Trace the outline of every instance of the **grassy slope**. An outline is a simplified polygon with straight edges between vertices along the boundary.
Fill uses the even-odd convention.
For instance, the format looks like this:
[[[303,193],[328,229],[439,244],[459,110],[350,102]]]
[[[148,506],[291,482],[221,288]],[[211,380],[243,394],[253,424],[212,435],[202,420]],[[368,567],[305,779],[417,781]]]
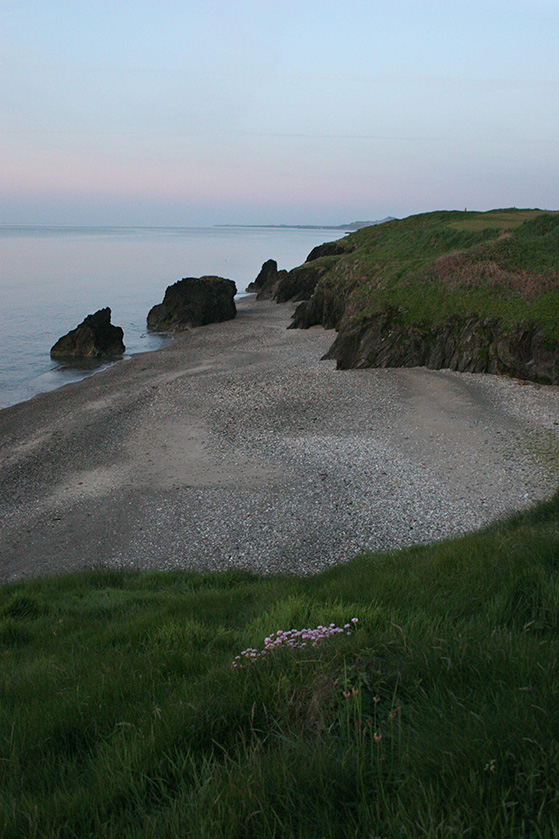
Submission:
[[[559,837],[559,675],[557,670],[559,615],[559,495],[550,502],[481,533],[427,547],[363,557],[312,578],[257,578],[240,572],[221,575],[97,572],[39,580],[0,589],[0,834],[4,837],[189,837],[218,839],[356,837]],[[358,630],[309,650],[279,652],[236,671],[231,659],[247,646],[260,647],[266,634],[279,629],[345,622],[358,616]]]
[[[500,318],[505,324],[517,321],[531,321],[543,324],[552,338],[559,339],[559,213],[549,213],[537,210],[498,210],[486,213],[440,212],[419,215],[360,230],[342,240],[348,251],[346,255],[323,260],[330,270],[320,283],[345,290],[350,296],[348,311],[352,318],[361,318],[374,313],[388,304],[398,306],[408,322],[440,323],[453,314]]]
[[[462,539],[396,553],[362,557],[314,578],[258,578],[242,573],[211,575],[97,572],[0,588],[0,834],[4,837],[189,837],[218,839],[355,837],[559,837],[559,673],[559,498],[505,524]],[[328,281],[353,289],[352,308],[356,318],[387,302],[402,305],[409,320],[436,320],[458,311],[512,320],[532,318],[544,323],[553,337],[558,331],[558,216],[532,211],[495,211],[489,214],[434,213],[363,230],[344,240],[355,252],[331,261]],[[311,650],[282,652],[235,671],[231,659],[247,646],[261,647],[264,636],[278,629],[344,622],[357,615],[359,630]]]

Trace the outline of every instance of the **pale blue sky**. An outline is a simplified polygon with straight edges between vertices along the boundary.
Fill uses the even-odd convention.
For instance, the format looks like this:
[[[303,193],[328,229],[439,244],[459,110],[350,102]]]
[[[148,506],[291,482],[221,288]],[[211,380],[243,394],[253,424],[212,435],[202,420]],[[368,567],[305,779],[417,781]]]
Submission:
[[[472,0],[458,3],[447,0],[348,0],[335,4],[321,0],[268,0],[237,2],[222,0],[97,0],[93,3],[65,0],[1,0],[0,5],[0,161],[0,223],[108,224],[337,223],[448,208],[488,209],[499,206],[559,207],[559,0]]]

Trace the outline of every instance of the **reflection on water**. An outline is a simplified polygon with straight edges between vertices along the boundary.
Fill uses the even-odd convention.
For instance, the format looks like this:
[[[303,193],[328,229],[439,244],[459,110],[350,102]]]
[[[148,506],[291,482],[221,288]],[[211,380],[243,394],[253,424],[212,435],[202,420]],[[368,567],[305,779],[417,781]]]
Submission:
[[[275,258],[279,267],[289,269],[302,263],[314,245],[341,237],[342,231],[312,229],[224,228],[123,228],[23,227],[0,224],[0,295],[0,407],[5,407],[98,371],[72,368],[50,359],[50,349],[59,338],[100,308],[111,307],[112,323],[123,328],[127,355],[158,349],[169,338],[146,330],[146,315],[153,305],[162,301],[166,287],[183,277],[214,274],[234,280],[240,293],[257,275],[263,262]]]

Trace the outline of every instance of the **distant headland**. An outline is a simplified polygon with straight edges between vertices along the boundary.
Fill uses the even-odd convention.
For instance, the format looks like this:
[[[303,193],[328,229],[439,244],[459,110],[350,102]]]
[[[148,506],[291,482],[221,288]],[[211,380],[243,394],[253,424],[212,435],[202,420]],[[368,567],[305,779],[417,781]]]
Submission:
[[[277,225],[269,224],[255,224],[251,225],[241,224],[220,224],[214,226],[221,228],[251,228],[282,229],[339,230],[355,231],[363,228],[382,224],[386,222],[395,220],[394,217],[388,216],[379,220],[355,221],[347,224],[333,225],[306,225],[284,224]]]

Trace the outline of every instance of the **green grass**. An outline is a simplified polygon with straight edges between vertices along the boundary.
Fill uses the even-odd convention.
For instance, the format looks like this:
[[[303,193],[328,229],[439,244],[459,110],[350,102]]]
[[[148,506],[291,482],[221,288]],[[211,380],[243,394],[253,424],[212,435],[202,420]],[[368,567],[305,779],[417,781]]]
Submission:
[[[486,213],[438,212],[419,215],[360,230],[341,240],[347,251],[340,256],[322,260],[327,270],[318,285],[333,291],[342,291],[347,302],[346,313],[353,321],[364,319],[388,306],[397,307],[405,323],[440,324],[453,315],[500,319],[505,326],[521,322],[542,324],[552,342],[559,341],[559,213],[513,209],[491,211]]]
[[[0,589],[0,836],[4,837],[194,837],[198,839],[457,837],[559,837],[559,496],[500,525],[464,538],[398,552],[363,556],[312,578],[258,577],[239,572],[209,575],[94,571],[6,586]],[[277,630],[344,622],[358,616],[358,630],[308,650],[281,650],[235,671],[232,658],[248,646],[262,648],[264,636]]]
[[[501,230],[513,229],[530,220],[542,214],[557,215],[557,211],[545,211],[537,209],[522,209],[511,208],[507,209],[497,210],[475,213],[473,212],[461,214],[465,217],[459,221],[452,222],[451,226],[463,230],[483,230],[489,228],[493,228]]]

